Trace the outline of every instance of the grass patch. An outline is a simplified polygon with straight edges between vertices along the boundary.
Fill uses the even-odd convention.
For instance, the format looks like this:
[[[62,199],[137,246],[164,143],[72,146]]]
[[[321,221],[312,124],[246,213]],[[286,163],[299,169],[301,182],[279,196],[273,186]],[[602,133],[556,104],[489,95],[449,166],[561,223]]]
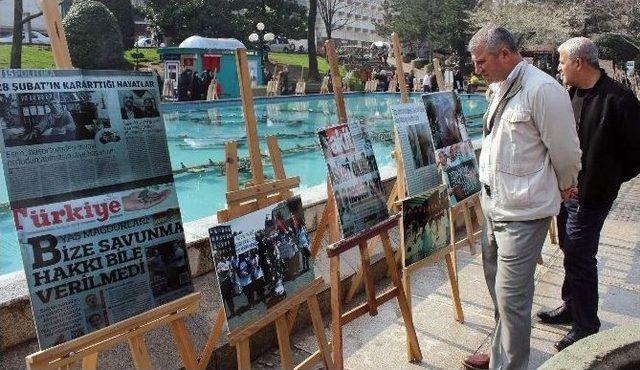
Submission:
[[[160,59],[156,48],[140,48],[136,51],[135,47],[134,49],[129,49],[125,51],[125,57],[126,61],[132,65],[135,65],[136,60],[133,56],[137,51],[143,55],[139,60],[140,63],[156,64],[160,64]]]
[[[307,54],[285,53],[275,52],[271,52],[268,54],[269,60],[273,63],[300,66],[308,69],[309,65],[309,59]],[[324,74],[329,71],[329,65],[327,59],[323,57],[318,56],[317,59],[318,65],[318,69],[320,74]],[[339,69],[342,76],[346,74],[344,66],[340,65]]]
[[[49,46],[33,45],[23,45],[22,50],[22,69],[51,69],[55,67],[51,50]],[[11,48],[11,44],[0,44],[0,68],[9,68],[10,62]]]

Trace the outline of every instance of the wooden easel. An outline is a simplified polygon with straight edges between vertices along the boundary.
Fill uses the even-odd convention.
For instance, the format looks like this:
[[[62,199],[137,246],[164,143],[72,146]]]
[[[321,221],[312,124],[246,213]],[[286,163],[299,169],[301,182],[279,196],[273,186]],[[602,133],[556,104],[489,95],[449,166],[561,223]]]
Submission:
[[[217,67],[213,72],[214,74],[212,80],[209,85],[208,87],[207,96],[207,100],[215,100],[219,99],[217,86],[218,88],[217,77]]]
[[[306,84],[304,80],[304,67],[301,68],[301,73],[299,81],[296,84],[295,91],[295,95],[305,95],[306,89]]]
[[[63,368],[72,365],[77,361],[82,360],[82,369],[96,369],[97,365],[99,352],[123,342],[127,342],[131,351],[135,369],[147,369],[154,368],[144,340],[144,335],[151,330],[164,326],[169,326],[178,351],[186,369],[198,369],[198,362],[184,321],[185,317],[197,311],[201,297],[199,293],[192,293],[186,296],[136,316],[43,351],[25,357],[27,370]]]
[[[397,298],[407,334],[408,343],[407,348],[409,361],[421,362],[422,355],[414,326],[410,307],[395,264],[395,259],[388,234],[389,230],[398,225],[400,214],[396,214],[385,221],[352,237],[340,241],[331,245],[327,249],[327,254],[330,260],[331,311],[332,315],[331,325],[333,358],[336,368],[343,369],[343,347],[342,326],[367,313],[371,316],[377,316],[377,307],[393,298]],[[365,275],[364,283],[368,301],[342,314],[342,299],[340,285],[340,255],[356,246],[359,248],[361,264],[361,268]],[[390,272],[393,288],[376,295],[373,279],[367,242],[375,237],[381,237],[383,249],[387,266]]]
[[[153,367],[144,339],[144,335],[151,330],[165,326],[169,326],[178,351],[186,369],[196,369],[198,364],[184,318],[198,310],[201,293],[192,293],[168,303],[122,321],[51,348],[26,356],[25,360],[27,369],[41,369],[68,368],[77,361],[82,361],[82,369],[97,369],[99,352],[126,341],[129,345],[135,368],[140,369],[148,369]],[[39,0],[49,34],[55,62],[57,69],[69,69],[73,68],[56,0]]]
[[[286,178],[276,137],[272,136],[266,137],[270,156],[275,175],[275,181],[265,181],[258,139],[257,128],[249,75],[248,63],[245,49],[236,49],[237,66],[250,158],[252,179],[243,189],[239,189],[237,145],[236,141],[225,143],[226,160],[227,190],[226,194],[227,208],[217,212],[218,222],[226,222],[284,200],[293,195],[292,189],[299,186],[299,177]],[[266,315],[260,319],[240,327],[228,334],[229,341],[236,349],[238,369],[251,369],[250,345],[250,337],[269,324],[275,322],[282,368],[287,369],[294,369],[289,337],[295,320],[298,306],[305,301],[308,306],[315,334],[319,344],[319,350],[296,368],[306,368],[319,361],[323,361],[326,368],[333,369],[329,346],[325,336],[321,313],[316,295],[324,289],[323,278],[316,278],[308,287],[270,308]],[[225,319],[224,308],[219,306],[216,315],[216,319],[209,333],[208,340],[200,362],[201,370],[206,367],[221,336]]]

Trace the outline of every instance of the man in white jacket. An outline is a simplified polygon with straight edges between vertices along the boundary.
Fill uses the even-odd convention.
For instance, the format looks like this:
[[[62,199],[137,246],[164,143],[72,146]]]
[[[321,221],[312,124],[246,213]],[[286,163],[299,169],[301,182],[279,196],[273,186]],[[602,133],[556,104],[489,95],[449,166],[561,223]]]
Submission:
[[[479,163],[479,174],[482,185],[482,206],[485,217],[482,249],[485,277],[495,308],[496,323],[490,356],[479,354],[467,357],[463,362],[466,367],[500,369],[527,369],[530,351],[531,313],[534,290],[534,275],[537,258],[541,251],[552,216],[558,214],[561,200],[577,182],[581,155],[571,103],[567,91],[552,77],[524,61],[511,34],[503,28],[487,26],[476,33],[470,41],[468,49],[471,53],[476,73],[481,75],[491,84],[489,94],[489,107],[484,117],[484,135]]]

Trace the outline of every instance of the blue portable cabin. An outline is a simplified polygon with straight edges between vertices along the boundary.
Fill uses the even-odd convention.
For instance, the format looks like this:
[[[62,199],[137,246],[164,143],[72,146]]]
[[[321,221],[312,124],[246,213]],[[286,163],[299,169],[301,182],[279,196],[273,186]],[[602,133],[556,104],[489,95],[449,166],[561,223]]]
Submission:
[[[217,69],[217,80],[221,89],[220,98],[234,98],[239,97],[238,74],[236,69],[235,50],[239,48],[245,48],[244,44],[237,39],[229,38],[206,38],[198,36],[191,36],[183,41],[178,47],[163,47],[158,49],[159,56],[163,63],[165,80],[173,80],[176,87],[180,73],[188,68],[200,74],[204,71]],[[262,85],[262,65],[259,56],[254,52],[247,51],[248,62],[251,75],[255,85]]]

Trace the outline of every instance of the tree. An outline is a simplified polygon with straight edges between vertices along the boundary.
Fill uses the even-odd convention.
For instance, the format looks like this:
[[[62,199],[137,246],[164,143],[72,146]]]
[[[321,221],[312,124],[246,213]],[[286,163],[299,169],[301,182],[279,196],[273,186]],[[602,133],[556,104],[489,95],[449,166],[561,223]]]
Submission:
[[[293,0],[248,0],[244,1],[226,0],[146,0],[143,6],[138,8],[159,32],[171,39],[181,40],[195,34],[205,37],[232,37],[244,41],[250,33],[255,32],[255,25],[259,22],[263,22],[267,27],[267,31],[279,36],[290,38],[305,38],[307,9]]]
[[[317,9],[323,22],[326,34],[328,39],[332,39],[332,32],[344,28],[349,21],[349,18],[353,15],[355,7],[352,3],[345,0],[317,0]]]
[[[383,13],[384,22],[375,26],[380,35],[389,35],[393,32],[397,32],[405,45],[423,45],[427,44],[433,49],[438,47],[455,51],[460,58],[466,55],[465,46],[470,36],[471,27],[468,22],[468,12],[476,6],[476,0],[443,0],[438,2],[430,0],[385,0],[383,4],[384,14]]]
[[[14,24],[12,42],[11,56],[10,63],[10,68],[21,68],[22,43],[23,31],[23,25],[22,21],[23,15],[23,4],[22,0],[14,0]]]
[[[123,43],[126,47],[132,47],[134,43],[134,22],[133,17],[134,13],[134,9],[130,0],[98,0],[102,3],[112,12],[118,22],[118,26],[122,35]]]
[[[113,15],[104,4],[93,0],[84,0],[73,4],[63,21],[65,32],[69,47],[69,51],[73,65],[78,68],[93,69],[118,69],[125,66],[122,37],[118,28],[117,21]]]
[[[315,81],[320,79],[320,76],[318,68],[316,44],[315,31],[317,12],[317,0],[309,0],[308,18],[307,25],[307,43],[308,47],[309,69],[309,78]]]

